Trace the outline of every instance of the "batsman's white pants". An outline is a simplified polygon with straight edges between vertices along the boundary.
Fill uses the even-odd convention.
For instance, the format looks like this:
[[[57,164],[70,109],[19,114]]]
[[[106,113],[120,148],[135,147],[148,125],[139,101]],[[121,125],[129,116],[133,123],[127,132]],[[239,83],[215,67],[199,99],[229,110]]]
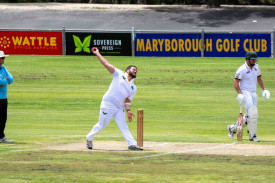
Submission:
[[[248,114],[248,111],[250,107],[255,106],[257,107],[258,96],[257,96],[256,92],[251,92],[244,90],[242,90],[242,94],[244,95],[244,105],[246,113]]]
[[[115,120],[123,136],[126,140],[128,144],[128,146],[134,145],[138,145],[136,141],[131,134],[129,130],[128,126],[126,122],[125,115],[123,108],[123,106],[119,108],[115,106],[110,103],[106,102],[103,101],[101,104],[100,114],[99,115],[99,120],[97,124],[93,127],[90,133],[86,137],[88,141],[92,141],[94,136],[99,132],[105,128],[109,123],[112,118]]]
[[[252,92],[244,90],[242,90],[242,94],[244,95],[244,102],[243,104],[245,108],[246,114],[245,114],[243,119],[244,125],[243,127],[247,126],[245,122],[249,123],[249,119],[248,121],[249,115],[248,110],[253,106],[257,107],[258,96],[257,96],[256,92]],[[237,128],[237,122],[231,125],[230,126],[232,132],[236,132]],[[257,131],[257,126],[256,124],[256,128],[255,130],[253,129],[252,131]],[[245,117],[248,116],[248,118]],[[252,126],[255,127],[255,125]]]

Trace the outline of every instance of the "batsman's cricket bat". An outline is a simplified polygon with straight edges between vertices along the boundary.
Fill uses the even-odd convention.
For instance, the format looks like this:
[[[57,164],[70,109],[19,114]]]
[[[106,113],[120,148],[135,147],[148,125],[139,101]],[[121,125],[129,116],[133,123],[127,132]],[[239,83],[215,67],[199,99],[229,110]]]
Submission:
[[[240,114],[238,115],[237,130],[237,139],[238,141],[242,141],[243,131],[243,118],[242,109],[242,105],[240,105]]]

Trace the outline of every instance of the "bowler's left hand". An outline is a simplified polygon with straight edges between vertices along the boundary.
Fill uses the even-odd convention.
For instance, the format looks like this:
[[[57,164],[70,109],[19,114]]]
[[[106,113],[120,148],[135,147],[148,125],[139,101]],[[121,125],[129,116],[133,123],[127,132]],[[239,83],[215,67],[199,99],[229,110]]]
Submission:
[[[135,116],[131,111],[127,111],[127,114],[129,122],[132,122],[133,121],[132,116],[134,116],[135,118]]]

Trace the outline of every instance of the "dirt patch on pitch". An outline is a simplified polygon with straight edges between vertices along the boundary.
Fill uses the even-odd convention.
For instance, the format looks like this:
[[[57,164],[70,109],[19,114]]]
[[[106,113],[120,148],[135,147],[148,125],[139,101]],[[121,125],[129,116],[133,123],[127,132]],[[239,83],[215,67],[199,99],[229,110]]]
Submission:
[[[196,154],[209,154],[230,155],[234,155],[255,156],[253,155],[262,156],[275,156],[275,145],[247,144],[240,144],[236,142],[230,143],[189,143],[167,142],[144,142],[144,152],[157,152],[167,154],[177,153]],[[47,146],[42,149],[66,151],[128,151],[126,142],[118,141],[94,141],[93,144],[94,147],[93,150],[86,149],[86,142],[65,144],[61,145]]]

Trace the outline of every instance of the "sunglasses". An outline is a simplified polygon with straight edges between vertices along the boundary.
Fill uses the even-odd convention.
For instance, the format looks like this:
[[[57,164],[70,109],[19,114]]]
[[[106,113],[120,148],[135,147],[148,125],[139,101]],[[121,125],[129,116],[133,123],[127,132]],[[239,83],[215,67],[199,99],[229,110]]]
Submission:
[[[5,57],[1,57],[0,59],[6,60],[5,59]]]

